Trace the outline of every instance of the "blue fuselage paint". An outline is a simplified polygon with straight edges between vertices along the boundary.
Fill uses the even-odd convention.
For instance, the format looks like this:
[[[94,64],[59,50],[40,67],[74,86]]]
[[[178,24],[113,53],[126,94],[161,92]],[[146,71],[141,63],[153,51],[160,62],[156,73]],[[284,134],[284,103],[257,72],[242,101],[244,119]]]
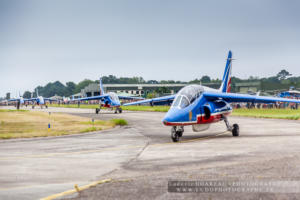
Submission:
[[[210,101],[209,101],[202,95],[201,95],[189,105],[185,107],[181,108],[177,106],[171,106],[171,107],[165,116],[163,120],[163,124],[171,126],[178,125],[184,126],[185,125],[199,124],[204,123],[209,123],[219,121],[222,119],[220,117],[216,118],[216,115],[225,115],[229,114],[232,110],[232,108],[229,103],[226,102],[222,100]],[[209,115],[210,119],[204,119],[205,115],[205,109],[209,111]],[[203,86],[203,91],[205,91],[205,89]]]

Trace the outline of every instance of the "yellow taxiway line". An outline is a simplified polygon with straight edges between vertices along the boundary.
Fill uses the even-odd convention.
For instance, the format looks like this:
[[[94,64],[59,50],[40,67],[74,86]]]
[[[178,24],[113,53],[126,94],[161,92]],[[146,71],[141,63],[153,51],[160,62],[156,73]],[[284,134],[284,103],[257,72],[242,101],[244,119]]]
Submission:
[[[111,179],[105,179],[103,180],[97,181],[84,186],[78,187],[78,185],[76,185],[75,184],[74,189],[65,191],[60,193],[54,194],[44,198],[39,199],[42,200],[52,200],[63,196],[72,194],[89,188],[97,185],[105,183],[110,182],[113,180]]]

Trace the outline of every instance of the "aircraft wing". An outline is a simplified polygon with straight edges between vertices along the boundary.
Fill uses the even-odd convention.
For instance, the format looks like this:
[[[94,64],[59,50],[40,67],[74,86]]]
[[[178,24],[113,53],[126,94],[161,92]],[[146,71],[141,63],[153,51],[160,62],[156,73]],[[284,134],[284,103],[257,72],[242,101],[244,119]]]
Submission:
[[[215,100],[222,99],[230,103],[233,102],[244,102],[263,103],[268,103],[285,102],[296,103],[300,103],[300,100],[283,98],[276,97],[258,96],[245,94],[229,93],[208,92],[207,92],[205,92],[204,91],[203,96],[210,100]]]
[[[21,99],[10,99],[6,101],[10,102],[15,101],[19,101]]]
[[[140,100],[144,100],[144,98],[140,97],[135,97],[123,96],[119,96],[118,94],[119,99],[127,99]]]
[[[23,99],[24,103],[25,102],[31,101],[31,99]]]
[[[32,98],[30,99],[24,99],[24,101],[37,101],[38,98]]]
[[[94,96],[90,97],[86,97],[75,99],[73,100],[78,101],[82,101],[97,100],[101,100],[106,98],[110,95],[105,94],[105,95]]]
[[[55,100],[50,98],[44,98],[45,101],[51,101],[49,102],[53,101],[57,101],[59,100]]]
[[[136,105],[140,104],[149,103],[151,104],[157,102],[172,101],[174,100],[175,96],[176,95],[171,95],[167,96],[161,97],[156,98],[143,100],[130,103],[127,103],[122,106]]]
[[[22,99],[10,99],[6,101],[12,102],[15,101],[20,101]],[[23,99],[24,102],[29,101],[31,101],[31,99]]]

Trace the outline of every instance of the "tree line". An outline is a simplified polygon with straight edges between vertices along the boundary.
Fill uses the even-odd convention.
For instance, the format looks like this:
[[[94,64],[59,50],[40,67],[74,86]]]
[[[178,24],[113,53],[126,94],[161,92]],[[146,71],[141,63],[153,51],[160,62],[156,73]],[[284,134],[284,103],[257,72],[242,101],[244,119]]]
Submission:
[[[283,69],[278,73],[274,76],[269,77],[265,78],[260,78],[251,76],[247,79],[241,79],[237,77],[232,77],[232,87],[234,92],[234,86],[236,83],[249,82],[256,81],[261,83],[261,90],[268,90],[289,89],[292,85],[296,88],[300,88],[300,77],[295,77],[287,71]],[[78,83],[71,82],[67,82],[64,84],[59,81],[51,82],[43,86],[39,86],[35,88],[35,91],[38,90],[39,95],[46,97],[51,97],[55,95],[67,97],[80,92],[85,87],[92,83],[99,83],[99,80],[93,80],[85,79]],[[221,79],[213,79],[206,75],[202,76],[201,78],[192,80],[188,82],[179,81],[171,80],[163,80],[159,81],[155,80],[150,80],[146,81],[141,77],[121,77],[119,78],[113,75],[103,76],[102,78],[103,84],[173,84],[177,83],[190,84],[208,84],[210,83],[221,84]],[[36,97],[36,92],[25,91],[23,95],[24,98],[31,98],[31,96]],[[165,92],[166,88],[161,88],[159,92]]]

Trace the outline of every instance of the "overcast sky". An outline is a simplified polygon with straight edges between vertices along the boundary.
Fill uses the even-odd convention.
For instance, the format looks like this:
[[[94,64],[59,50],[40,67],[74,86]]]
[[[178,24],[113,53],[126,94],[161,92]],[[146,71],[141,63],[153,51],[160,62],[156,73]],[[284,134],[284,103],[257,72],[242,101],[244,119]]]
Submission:
[[[4,96],[7,91],[14,97],[18,91],[32,90],[37,86],[58,80],[64,83],[68,81],[78,82],[86,78],[94,80],[103,75],[113,75],[126,77],[141,76],[145,79],[166,80],[172,79],[186,81],[208,75],[214,78],[221,78],[223,71],[228,50],[232,49],[235,60],[233,64],[233,75],[242,78],[247,78],[251,75],[261,77],[274,75],[283,67],[294,75],[300,76],[300,1],[252,0],[246,1],[234,0],[181,1],[171,0],[131,0],[81,1],[71,0],[31,1],[0,0],[0,96]]]

